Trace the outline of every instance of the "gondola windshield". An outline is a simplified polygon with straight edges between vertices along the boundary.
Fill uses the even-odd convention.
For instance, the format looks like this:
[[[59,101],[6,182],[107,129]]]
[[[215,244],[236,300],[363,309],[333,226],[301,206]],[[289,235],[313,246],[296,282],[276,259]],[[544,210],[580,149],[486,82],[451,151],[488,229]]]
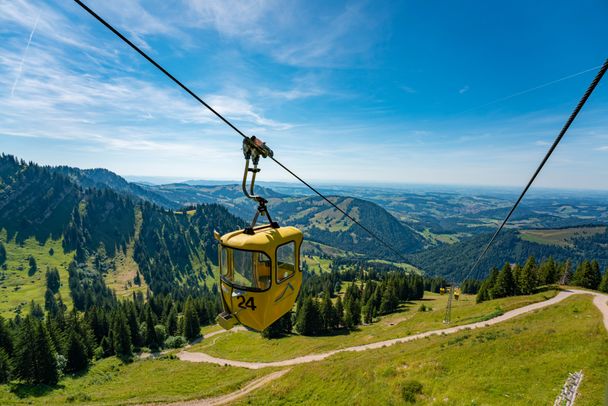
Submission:
[[[255,290],[259,291],[269,289],[271,282],[271,277],[272,261],[264,252],[247,251],[221,246],[221,266],[220,266],[222,278],[228,283],[236,287],[246,290]]]

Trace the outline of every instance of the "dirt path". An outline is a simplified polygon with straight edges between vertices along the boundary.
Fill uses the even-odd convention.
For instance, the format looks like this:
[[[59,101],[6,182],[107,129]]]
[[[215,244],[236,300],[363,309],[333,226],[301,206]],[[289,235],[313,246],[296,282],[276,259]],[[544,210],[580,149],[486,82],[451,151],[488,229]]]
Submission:
[[[197,400],[164,404],[166,406],[215,406],[228,404],[249,393],[285,375],[291,369],[285,369],[280,371],[274,372],[252,381],[241,389],[222,396]],[[159,405],[155,403],[147,406]]]
[[[451,334],[468,329],[477,329],[497,324],[527,313],[553,305],[575,294],[590,294],[595,296],[593,302],[603,314],[604,324],[608,331],[608,295],[588,291],[572,289],[560,292],[554,297],[543,302],[536,303],[513,310],[495,318],[485,321],[438,330],[425,332],[409,336],[362,345],[339,349],[324,353],[307,355],[285,360],[272,362],[249,362],[217,358],[204,353],[182,351],[176,355],[182,360],[192,362],[204,362],[253,369],[258,369],[270,367],[285,367],[322,360],[338,353],[349,351],[357,352],[380,348],[400,343],[408,342],[435,335],[444,335]]]

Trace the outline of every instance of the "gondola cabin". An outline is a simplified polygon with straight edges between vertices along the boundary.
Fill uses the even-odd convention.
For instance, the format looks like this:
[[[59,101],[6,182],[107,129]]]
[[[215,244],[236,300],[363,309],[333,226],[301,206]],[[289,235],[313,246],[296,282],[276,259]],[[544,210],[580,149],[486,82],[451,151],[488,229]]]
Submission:
[[[295,227],[274,227],[267,225],[250,229],[234,231],[219,237],[220,285],[224,311],[218,318],[219,325],[229,330],[237,322],[253,330],[262,331],[292,309],[302,284],[302,274],[299,257],[304,234]]]

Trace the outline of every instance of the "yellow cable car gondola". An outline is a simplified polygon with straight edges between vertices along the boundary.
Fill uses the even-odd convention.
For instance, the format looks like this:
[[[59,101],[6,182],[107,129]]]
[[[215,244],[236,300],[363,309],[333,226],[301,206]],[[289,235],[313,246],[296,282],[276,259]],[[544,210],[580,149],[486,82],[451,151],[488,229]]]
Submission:
[[[246,162],[242,185],[244,195],[258,203],[257,211],[250,226],[244,229],[231,232],[222,236],[216,233],[215,237],[219,242],[220,286],[221,296],[224,310],[217,318],[218,323],[225,329],[231,329],[237,322],[256,331],[262,331],[292,309],[302,285],[302,275],[299,258],[303,235],[301,231],[294,227],[281,227],[273,221],[266,206],[267,200],[254,194],[254,189],[256,174],[261,170],[257,168],[260,157],[272,157],[272,150],[257,138],[244,138],[243,147]],[[255,227],[259,215],[266,216],[270,224]],[[247,187],[248,175],[251,171],[252,175],[248,192]],[[250,159],[253,163],[253,168],[249,168]]]

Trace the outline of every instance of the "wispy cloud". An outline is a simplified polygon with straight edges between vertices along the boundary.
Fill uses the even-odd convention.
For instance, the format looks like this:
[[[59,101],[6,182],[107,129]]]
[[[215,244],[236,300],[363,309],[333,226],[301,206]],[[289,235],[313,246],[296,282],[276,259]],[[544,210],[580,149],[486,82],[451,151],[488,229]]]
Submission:
[[[0,48],[0,89],[8,89],[0,92],[0,135],[24,138],[43,138],[75,142],[83,148],[98,148],[153,151],[163,154],[187,154],[196,151],[211,151],[219,154],[218,148],[212,145],[226,146],[226,142],[221,140],[228,132],[209,112],[169,85],[159,85],[150,80],[140,71],[125,67],[123,63],[108,63],[107,56],[112,53],[112,62],[122,59],[121,55],[99,46],[88,31],[79,32],[80,42],[60,41],[58,32],[68,32],[81,29],[41,3],[39,9],[28,2],[0,2],[0,20],[14,26],[14,34],[3,38]],[[219,111],[247,128],[254,128],[262,132],[267,130],[280,131],[291,128],[291,124],[268,118],[263,111],[252,104],[246,92],[240,92],[234,96],[214,92],[201,95]],[[25,31],[30,33],[27,49],[27,69],[21,69],[25,57],[22,35]],[[31,22],[39,15],[32,31]],[[37,41],[30,40],[36,30]]]
[[[463,94],[469,91],[470,89],[469,85],[465,85],[465,86],[460,89],[459,89],[458,93],[461,94]]]
[[[187,24],[202,28],[212,28],[224,37],[237,40],[246,46],[268,55],[283,64],[308,67],[321,66],[345,66],[350,64],[353,58],[360,62],[366,58],[373,45],[380,39],[378,29],[382,28],[383,16],[379,7],[373,7],[363,2],[355,2],[326,15],[320,15],[304,1],[293,0],[286,2],[275,0],[261,0],[246,2],[235,0],[216,1],[194,0],[184,0],[193,12]],[[374,18],[370,18],[370,14],[374,14]]]

